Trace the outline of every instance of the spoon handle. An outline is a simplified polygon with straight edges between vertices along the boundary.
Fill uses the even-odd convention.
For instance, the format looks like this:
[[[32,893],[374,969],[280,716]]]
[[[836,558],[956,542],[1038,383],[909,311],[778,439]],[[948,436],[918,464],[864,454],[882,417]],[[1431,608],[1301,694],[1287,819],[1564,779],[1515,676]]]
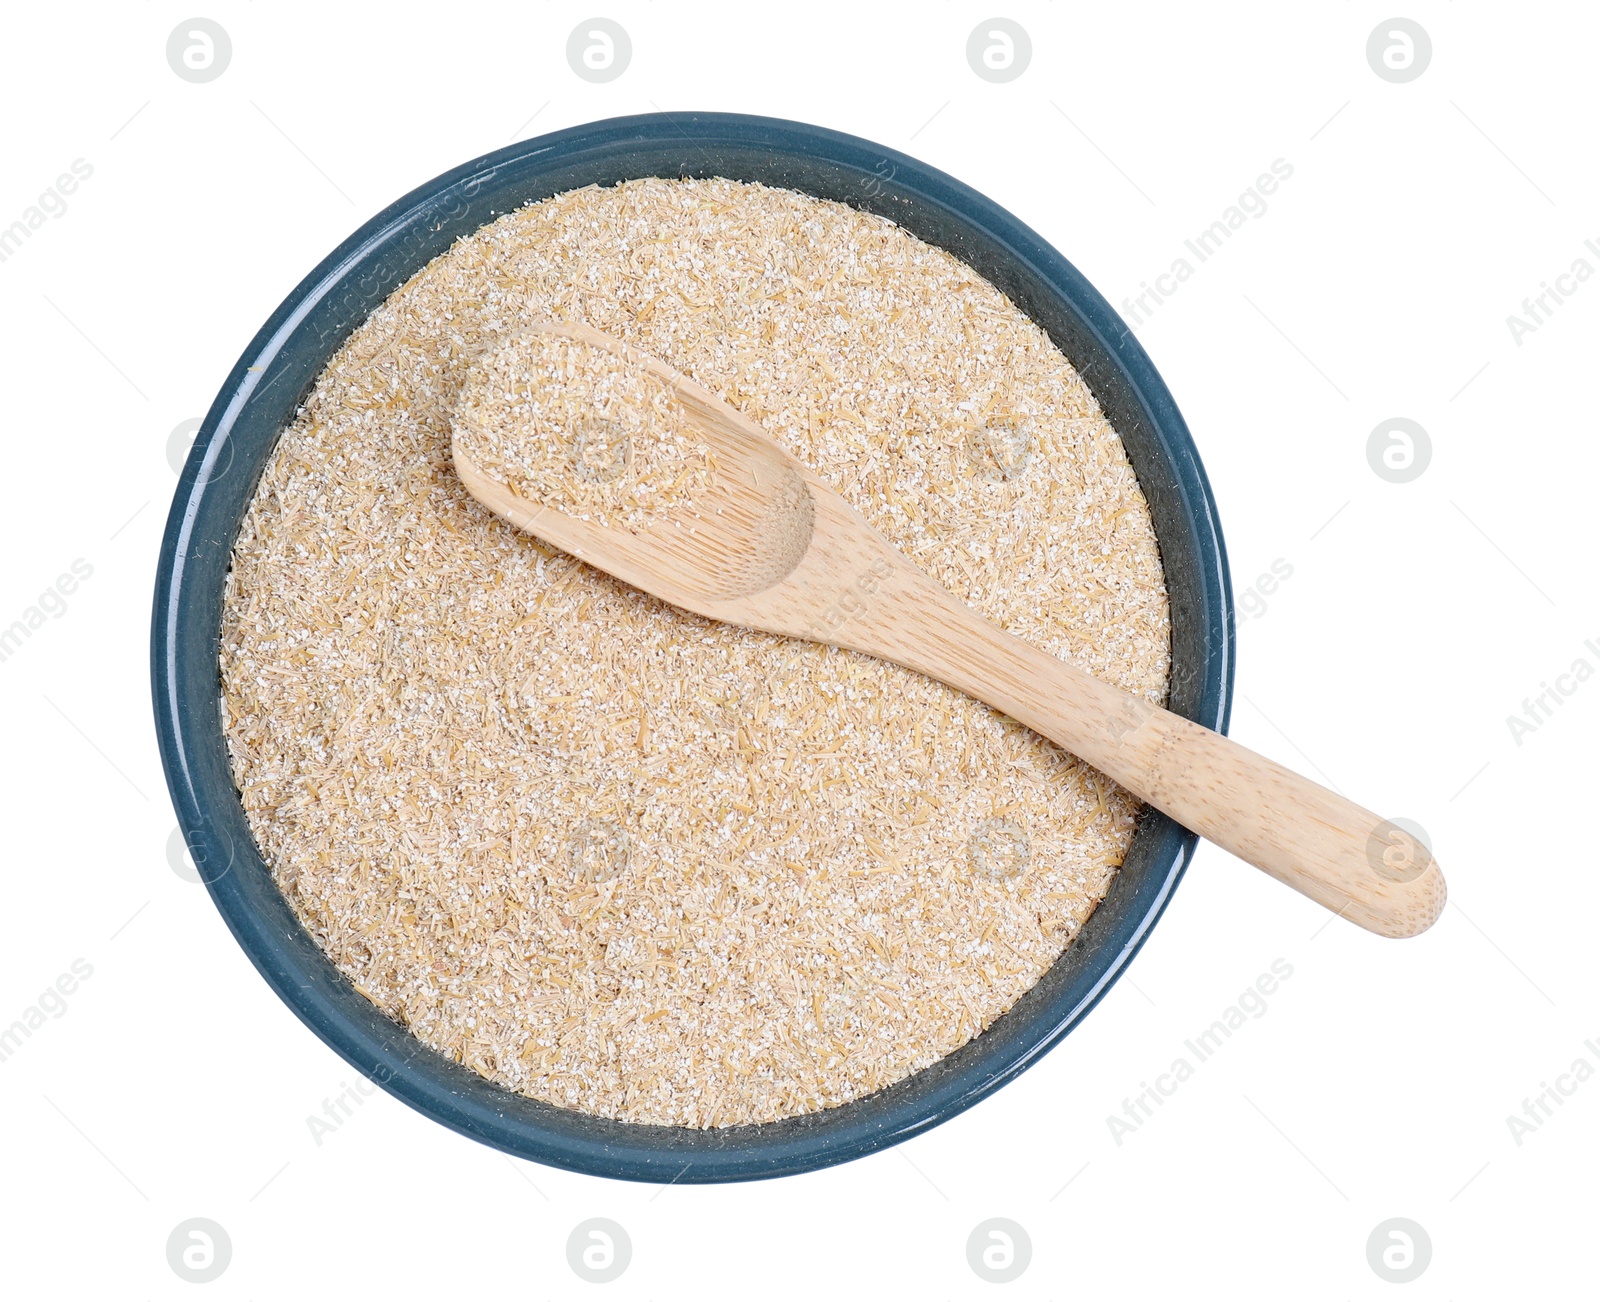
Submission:
[[[1428,848],[1393,823],[1218,733],[1103,682],[1000,629],[932,584],[923,587],[914,618],[901,622],[897,646],[876,651],[986,702],[1071,752],[1174,820],[1342,916],[1379,935],[1408,938],[1427,929],[1441,913],[1447,896],[1443,877]]]

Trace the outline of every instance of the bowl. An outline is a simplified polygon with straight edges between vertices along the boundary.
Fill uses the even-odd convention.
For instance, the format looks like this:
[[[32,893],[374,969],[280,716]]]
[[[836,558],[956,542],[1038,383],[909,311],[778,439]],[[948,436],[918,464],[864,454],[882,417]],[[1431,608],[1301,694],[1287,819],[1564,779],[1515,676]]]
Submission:
[[[236,939],[277,995],[334,1051],[397,1098],[459,1133],[525,1159],[615,1179],[686,1183],[769,1178],[843,1162],[909,1138],[972,1106],[1039,1059],[1090,1011],[1129,964],[1168,904],[1197,838],[1148,806],[1106,896],[1048,972],[984,1033],[929,1067],[867,1097],[820,1112],[773,1122],[707,1130],[612,1121],[511,1093],[423,1044],[361,995],[324,955],[277,888],[251,834],[232,776],[219,709],[219,642],[224,590],[235,535],[275,443],[330,357],[386,296],[461,236],[519,206],[579,187],[649,177],[723,177],[789,188],[879,214],[973,266],[1043,328],[1085,379],[1120,436],[1151,510],[1169,592],[1172,636],[1171,709],[1214,729],[1227,727],[1234,661],[1234,616],[1222,535],[1209,485],[1186,424],[1147,355],[1105,300],[1062,255],[1004,209],[937,169],[866,140],[791,121],[715,113],[669,113],[609,119],[527,140],[467,163],[412,191],[363,226],[300,283],[255,336],[217,394],[183,468],[162,541],[152,617],[152,682],[159,747],[179,824],[211,897]]]

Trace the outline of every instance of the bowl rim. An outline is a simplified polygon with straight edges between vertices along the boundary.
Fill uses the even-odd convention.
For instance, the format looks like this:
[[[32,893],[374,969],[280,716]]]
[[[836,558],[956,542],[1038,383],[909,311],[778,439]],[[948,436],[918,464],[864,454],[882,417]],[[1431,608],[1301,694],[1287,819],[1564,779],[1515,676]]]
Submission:
[[[803,1117],[711,1130],[610,1121],[516,1095],[428,1047],[359,994],[299,923],[254,844],[231,776],[218,699],[218,647],[223,592],[237,528],[273,447],[326,360],[392,290],[462,235],[520,205],[585,184],[612,184],[639,176],[723,176],[790,187],[884,215],[968,262],[1039,323],[1084,375],[1122,438],[1154,517],[1173,614],[1172,708],[1220,732],[1228,727],[1235,660],[1234,608],[1222,533],[1208,479],[1173,397],[1131,331],[1074,266],[1030,228],[969,186],[901,152],[819,126],[740,114],[677,111],[604,119],[519,142],[451,169],[403,196],[359,228],[301,281],[259,330],[218,391],[181,472],[162,540],[154,594],[151,675],[158,746],[179,825],[214,904],[261,975],[303,1022],[348,1063],[413,1108],[462,1134],[522,1158],[594,1175],[638,1181],[696,1183],[766,1178],[832,1166],[904,1140],[970,1108],[1037,1060],[1083,1019],[1124,971],[1161,916],[1194,851],[1196,837],[1148,807],[1107,896],[1040,981],[984,1032],[931,1066],[861,1099]]]

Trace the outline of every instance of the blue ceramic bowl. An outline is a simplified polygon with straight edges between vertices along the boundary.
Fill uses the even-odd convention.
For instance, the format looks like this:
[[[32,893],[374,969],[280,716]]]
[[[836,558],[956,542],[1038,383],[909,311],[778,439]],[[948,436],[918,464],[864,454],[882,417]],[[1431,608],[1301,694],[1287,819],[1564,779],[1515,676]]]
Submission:
[[[846,1161],[915,1135],[975,1104],[1038,1059],[1086,1015],[1126,967],[1162,913],[1194,849],[1195,837],[1148,808],[1107,896],[1048,973],[984,1034],[925,1070],[863,1099],[817,1114],[758,1125],[708,1130],[622,1123],[568,1111],[509,1092],[425,1046],[359,994],[327,959],[290,910],[253,841],[230,771],[219,713],[218,636],[231,547],[264,465],[303,396],[339,346],[385,297],[454,241],[511,209],[578,187],[646,177],[726,177],[793,189],[883,215],[976,268],[1044,329],[1085,378],[1120,435],[1153,514],[1172,606],[1172,709],[1215,729],[1227,726],[1234,661],[1233,610],[1222,537],[1207,479],[1182,417],[1148,357],[1110,306],[1067,260],[1015,217],[955,179],[896,151],[799,122],[696,112],[618,118],[560,131],[483,156],[420,187],[364,225],[304,279],[255,336],[220,390],[183,469],[163,539],[154,600],[151,679],[159,744],[177,817],[217,908],[264,978],[301,1019],[345,1060],[417,1110],[474,1139],[527,1159],[603,1176],[646,1181],[707,1182],[773,1177]]]

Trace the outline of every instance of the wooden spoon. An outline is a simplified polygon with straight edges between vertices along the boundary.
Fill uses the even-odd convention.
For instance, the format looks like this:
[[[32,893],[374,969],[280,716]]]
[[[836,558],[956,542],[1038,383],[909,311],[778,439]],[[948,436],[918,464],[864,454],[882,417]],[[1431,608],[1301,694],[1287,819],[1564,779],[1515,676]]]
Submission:
[[[1428,929],[1445,906],[1446,884],[1427,847],[1398,826],[1213,731],[1098,680],[996,627],[915,566],[835,492],[732,406],[663,363],[583,324],[551,324],[538,328],[628,358],[670,385],[716,459],[713,483],[694,503],[635,531],[576,518],[521,498],[480,471],[456,440],[452,455],[461,480],[477,501],[519,528],[673,605],[718,621],[868,653],[941,681],[1011,716],[1095,767],[1178,822],[1363,928],[1388,937],[1409,937]]]

